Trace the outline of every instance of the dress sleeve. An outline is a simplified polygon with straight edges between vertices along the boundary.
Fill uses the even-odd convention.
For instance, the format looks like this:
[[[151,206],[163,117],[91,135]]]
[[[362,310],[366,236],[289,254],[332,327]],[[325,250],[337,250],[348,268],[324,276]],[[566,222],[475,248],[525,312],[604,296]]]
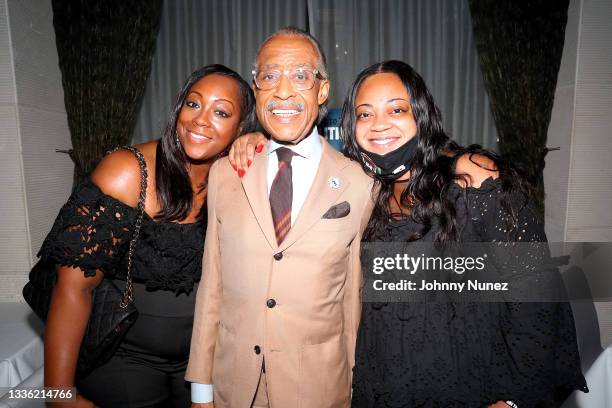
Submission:
[[[88,179],[78,187],[60,211],[38,254],[41,259],[59,265],[81,268],[85,276],[94,276],[97,269],[108,275],[114,274],[116,266],[125,254],[131,238],[136,216],[136,210],[110,196],[106,195]]]
[[[499,400],[511,400],[521,407],[531,407],[543,402],[561,401],[575,389],[589,392],[581,371],[573,315],[569,304],[562,302],[501,302],[499,303],[501,336],[493,343],[491,377],[492,386],[495,390],[493,397]],[[521,275],[532,273],[545,273],[553,284],[562,283],[559,272],[550,256],[543,224],[530,203],[520,194],[503,194],[500,181],[489,179],[483,184],[484,188],[473,190],[469,195],[469,215],[476,225],[475,230],[483,242],[498,243],[500,250],[493,253],[495,262],[500,274],[511,279],[521,279]]]

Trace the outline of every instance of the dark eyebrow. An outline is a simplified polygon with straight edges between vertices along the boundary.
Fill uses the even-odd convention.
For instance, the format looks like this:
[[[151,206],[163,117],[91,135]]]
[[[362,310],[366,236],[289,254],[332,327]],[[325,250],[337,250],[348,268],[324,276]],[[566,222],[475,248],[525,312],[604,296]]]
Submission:
[[[229,103],[232,107],[234,107],[234,103],[230,100],[223,98],[218,98],[213,101],[218,102],[220,101]],[[195,90],[191,90],[187,96],[187,97],[193,93],[199,95],[201,99],[202,98],[203,98],[202,94]]]
[[[234,107],[234,103],[231,101],[223,98],[219,98],[214,100],[216,101],[214,102],[218,102],[220,101],[229,103],[232,107]]]
[[[394,98],[389,100],[388,100],[384,103],[390,103],[396,101],[403,101],[409,103],[409,101],[403,98]],[[367,103],[363,103],[365,104],[361,104],[355,107],[356,109],[362,106],[372,107],[372,105]]]

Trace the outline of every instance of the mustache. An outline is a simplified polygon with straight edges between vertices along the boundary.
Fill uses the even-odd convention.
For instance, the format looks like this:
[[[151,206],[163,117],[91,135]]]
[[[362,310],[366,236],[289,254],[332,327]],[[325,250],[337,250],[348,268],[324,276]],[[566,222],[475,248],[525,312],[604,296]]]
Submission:
[[[282,102],[273,100],[273,101],[268,102],[266,106],[267,110],[271,111],[276,108],[293,109],[294,109],[300,112],[304,110],[304,104],[299,102],[291,101],[284,101]]]

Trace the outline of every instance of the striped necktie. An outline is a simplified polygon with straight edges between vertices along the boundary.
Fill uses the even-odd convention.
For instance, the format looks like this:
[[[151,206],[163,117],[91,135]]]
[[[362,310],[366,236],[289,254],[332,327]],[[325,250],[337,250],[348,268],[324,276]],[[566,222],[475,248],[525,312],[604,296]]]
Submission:
[[[269,197],[273,221],[274,223],[277,244],[280,245],[291,228],[291,213],[293,192],[292,185],[292,173],[291,160],[294,152],[287,148],[281,147],[276,150],[278,161],[278,170],[272,184]]]

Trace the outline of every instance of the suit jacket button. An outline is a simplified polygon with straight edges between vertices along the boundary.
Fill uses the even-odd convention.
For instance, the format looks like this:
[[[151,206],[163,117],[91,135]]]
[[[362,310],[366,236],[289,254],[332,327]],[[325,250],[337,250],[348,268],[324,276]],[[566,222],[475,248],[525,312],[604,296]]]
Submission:
[[[259,355],[261,353],[261,349],[260,346],[256,345],[255,347],[254,345],[254,350],[255,354]]]
[[[268,308],[272,308],[275,307],[276,303],[275,299],[268,299],[266,303]]]
[[[280,252],[273,255],[274,259],[278,261],[282,259],[283,257],[283,256],[282,252]]]

